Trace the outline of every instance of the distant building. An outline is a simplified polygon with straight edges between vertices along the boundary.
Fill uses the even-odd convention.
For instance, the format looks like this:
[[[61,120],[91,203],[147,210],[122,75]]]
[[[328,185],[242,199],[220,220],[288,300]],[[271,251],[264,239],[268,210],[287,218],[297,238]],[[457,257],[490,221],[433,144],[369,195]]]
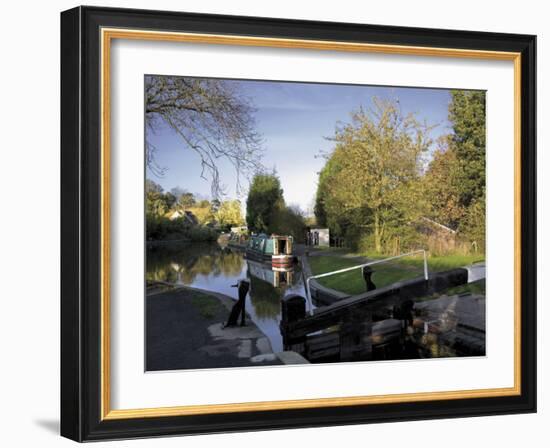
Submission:
[[[194,214],[190,211],[185,211],[185,218],[188,223],[195,226],[199,224],[199,221],[195,214]]]
[[[166,217],[170,220],[172,221],[183,217],[184,216],[184,212],[177,210],[173,211],[171,211],[167,213]]]
[[[248,227],[246,226],[237,226],[235,227],[231,227],[230,230],[231,233],[240,235],[243,234],[247,234],[248,232]]]
[[[330,247],[330,233],[328,228],[312,228],[307,232],[306,237],[306,241],[307,245],[311,246]]]
[[[176,211],[169,212],[167,216],[169,220],[183,219],[190,225],[195,226],[199,224],[199,222],[197,218],[191,211],[187,211],[175,210]]]

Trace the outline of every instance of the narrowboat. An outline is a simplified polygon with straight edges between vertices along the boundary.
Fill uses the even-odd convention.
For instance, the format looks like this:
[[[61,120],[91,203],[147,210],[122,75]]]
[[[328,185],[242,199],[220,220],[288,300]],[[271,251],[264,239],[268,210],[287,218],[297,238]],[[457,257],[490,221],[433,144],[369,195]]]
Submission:
[[[294,263],[296,257],[292,254],[293,246],[293,241],[292,236],[270,235],[261,234],[259,235],[251,236],[245,250],[245,256],[252,260],[271,263],[274,268],[290,266]]]

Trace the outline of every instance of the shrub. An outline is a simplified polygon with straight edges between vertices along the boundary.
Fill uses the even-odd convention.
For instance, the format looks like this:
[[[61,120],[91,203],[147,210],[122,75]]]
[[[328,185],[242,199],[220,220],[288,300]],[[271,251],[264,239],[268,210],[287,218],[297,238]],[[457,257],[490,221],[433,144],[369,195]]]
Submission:
[[[181,218],[171,220],[167,218],[148,215],[146,218],[146,239],[149,241],[174,240],[203,241],[215,241],[218,236],[218,232],[210,227],[189,224],[185,219]]]

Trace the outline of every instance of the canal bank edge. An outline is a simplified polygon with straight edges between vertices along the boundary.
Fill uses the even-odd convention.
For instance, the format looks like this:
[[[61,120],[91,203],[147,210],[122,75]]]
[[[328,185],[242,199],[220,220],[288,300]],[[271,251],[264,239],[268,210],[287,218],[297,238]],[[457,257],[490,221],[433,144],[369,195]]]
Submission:
[[[309,282],[309,295],[312,300],[314,300],[321,305],[330,305],[340,300],[350,297],[350,295],[322,285],[315,279],[311,279]],[[306,280],[313,275],[311,267],[308,260],[309,256],[305,254],[300,257],[302,269],[302,273],[305,287],[307,288]]]
[[[230,356],[244,361],[247,357],[249,361],[245,366],[241,361],[233,367],[237,367],[308,364],[310,363],[298,353],[290,351],[274,352],[268,337],[256,326],[248,313],[246,313],[247,321],[244,327],[239,326],[223,328],[224,322],[209,323],[207,329],[214,344],[200,349],[215,355],[216,345],[222,344],[221,349]],[[173,292],[181,291],[196,292],[216,299],[227,311],[227,317],[235,304],[236,300],[222,293],[161,281],[149,282],[147,298],[151,298]],[[216,368],[221,366],[215,364]]]

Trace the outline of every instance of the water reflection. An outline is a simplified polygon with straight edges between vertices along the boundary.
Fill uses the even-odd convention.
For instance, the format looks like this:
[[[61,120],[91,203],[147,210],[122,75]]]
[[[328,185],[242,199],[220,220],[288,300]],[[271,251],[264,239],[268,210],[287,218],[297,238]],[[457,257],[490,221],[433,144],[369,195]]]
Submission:
[[[250,289],[246,304],[246,309],[252,320],[269,338],[274,351],[282,351],[282,340],[279,328],[281,308],[280,304],[283,297],[290,293],[304,294],[301,272],[298,265],[290,271],[277,272],[272,270],[270,265],[244,259],[242,251],[224,248],[215,243],[211,244],[197,243],[175,243],[147,247],[147,280],[166,282],[199,288],[224,294],[237,300],[236,290],[230,286],[240,279],[248,278],[250,282]]]
[[[225,277],[237,277],[243,272],[244,261],[241,254],[222,249],[216,245],[204,244],[191,244],[185,245],[176,243],[172,245],[166,245],[148,248],[147,253],[147,279],[187,285],[191,285],[198,276]]]

